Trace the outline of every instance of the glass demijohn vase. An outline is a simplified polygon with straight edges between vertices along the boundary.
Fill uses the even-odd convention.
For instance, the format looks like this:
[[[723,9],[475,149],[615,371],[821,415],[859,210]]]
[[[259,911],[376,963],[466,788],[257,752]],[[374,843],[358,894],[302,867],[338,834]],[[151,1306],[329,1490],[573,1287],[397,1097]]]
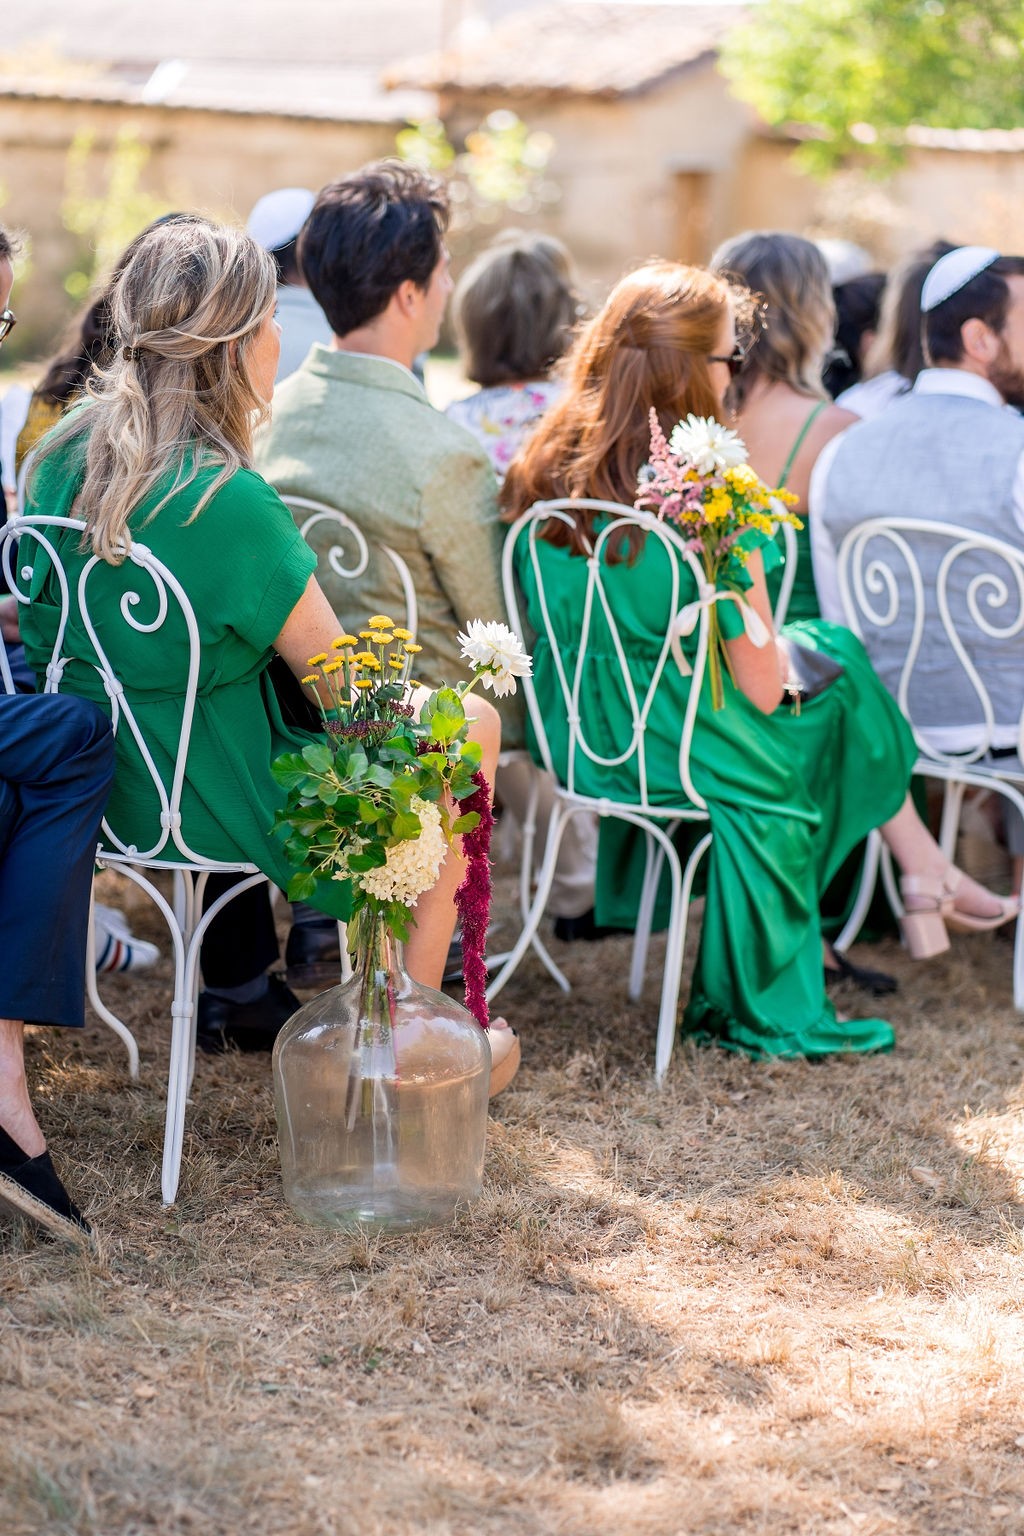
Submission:
[[[485,1032],[466,1009],[442,993],[415,983],[403,969],[402,948],[382,918],[365,907],[351,923],[348,936],[356,941],[353,977],[305,1004],[282,1029],[273,1052],[274,1089],[285,1198],[299,1216],[317,1225],[397,1231],[442,1224],[481,1192],[490,1076],[490,1049]]]

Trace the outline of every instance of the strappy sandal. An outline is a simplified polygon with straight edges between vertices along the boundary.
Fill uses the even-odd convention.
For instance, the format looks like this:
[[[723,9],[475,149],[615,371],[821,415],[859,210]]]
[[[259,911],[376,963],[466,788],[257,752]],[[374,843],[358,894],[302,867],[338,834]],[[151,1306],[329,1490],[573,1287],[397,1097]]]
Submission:
[[[947,928],[962,932],[978,932],[991,931],[1016,918],[1020,912],[1020,900],[1016,897],[992,897],[1001,904],[999,911],[987,917],[956,909],[956,897],[964,877],[961,871],[950,864],[941,878],[907,875],[900,879],[900,890],[905,909],[900,925],[908,953],[915,959],[929,959],[949,949]]]
[[[509,1026],[505,1018],[497,1018],[486,1031],[491,1050],[491,1068],[489,1098],[493,1098],[509,1085],[518,1071],[521,1060],[521,1050],[517,1032]]]

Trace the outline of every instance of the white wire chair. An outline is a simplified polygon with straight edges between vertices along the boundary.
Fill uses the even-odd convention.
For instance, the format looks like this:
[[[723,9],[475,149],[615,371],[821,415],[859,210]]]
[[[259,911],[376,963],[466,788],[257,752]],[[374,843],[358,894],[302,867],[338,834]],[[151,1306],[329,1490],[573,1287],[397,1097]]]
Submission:
[[[847,533],[838,551],[837,576],[845,623],[864,643],[873,664],[912,727],[919,754],[914,771],[944,784],[939,841],[947,858],[953,858],[965,791],[974,786],[991,792],[1024,816],[1024,549],[950,522],[887,516],[866,521]],[[896,914],[903,913],[891,860],[876,831],[871,836],[864,882],[837,947],[850,943],[864,920],[880,865],[887,896]],[[1024,922],[1018,922],[1013,963],[1014,1005],[1024,1012]],[[950,747],[950,728],[971,736],[967,746]],[[1010,756],[990,757],[1010,749]]]
[[[342,580],[356,580],[368,569],[372,550],[378,550],[390,563],[398,578],[402,593],[403,611],[390,614],[406,628],[415,633],[418,628],[418,605],[413,578],[403,557],[387,544],[369,539],[347,514],[321,501],[287,493],[282,499],[299,522],[299,531],[317,554],[320,578],[331,577]],[[520,830],[522,840],[519,885],[520,910],[524,922],[529,909],[532,891],[533,853],[537,821],[538,794],[536,784],[529,797],[525,818]],[[554,978],[563,984],[565,980],[536,933],[532,947]],[[488,956],[488,969],[499,968],[507,958],[506,953]],[[350,962],[342,942],[342,975],[350,975]],[[516,756],[527,756],[514,750],[500,754],[499,766]],[[324,533],[338,535],[335,542],[324,542]],[[319,530],[320,537],[311,538]]]
[[[558,779],[542,869],[521,935],[488,992],[493,997],[511,976],[532,941],[545,908],[563,831],[573,817],[583,813],[618,819],[640,828],[647,836],[647,858],[629,980],[629,996],[636,1001],[642,992],[653,910],[663,861],[669,866],[671,902],[655,1053],[655,1078],[661,1083],[669,1066],[674,1043],[690,894],[698,864],[711,843],[710,829],[698,840],[683,868],[672,834],[682,822],[708,823],[707,806],[690,777],[689,756],[707,651],[707,612],[702,604],[697,617],[697,648],[688,698],[680,728],[677,785],[649,785],[645,736],[648,719],[666,667],[680,665],[682,657],[673,623],[682,608],[686,577],[693,576],[695,590],[704,585],[703,571],[674,530],[651,516],[611,501],[562,499],[536,503],[511,527],[503,553],[503,581],[506,603],[513,628],[523,633],[519,588],[515,576],[517,551],[523,540],[537,586],[540,624],[550,647],[568,730],[567,760],[557,775],[547,725],[531,679],[523,679],[527,706],[541,760]],[[663,545],[672,565],[671,605],[664,617],[664,639],[646,691],[638,693],[621,633],[604,587],[603,551],[627,528],[638,525]],[[577,628],[570,635],[560,634],[552,616],[536,547],[539,535],[551,519],[574,525],[574,512],[582,509],[607,514],[608,520],[589,545],[586,600]],[[619,743],[591,742],[578,706],[593,624],[599,614],[614,645],[618,673],[631,713],[628,737]],[[632,767],[636,772],[637,796],[628,802],[581,792],[576,786],[581,763],[589,769]],[[577,649],[576,666],[568,670],[562,658],[564,648]],[[570,983],[559,973],[560,985],[568,992]],[[670,804],[661,803],[666,792],[673,797]]]
[[[84,659],[95,669],[109,701],[115,737],[128,731],[151,780],[159,810],[148,847],[126,841],[107,818],[103,819],[96,863],[120,870],[150,897],[167,923],[174,955],[174,988],[171,1006],[171,1041],[161,1185],[164,1204],[173,1204],[179,1182],[187,1099],[194,1071],[200,945],[211,922],[233,897],[267,878],[252,863],[212,860],[191,846],[183,820],[182,800],[200,669],[200,638],[190,600],[173,573],[141,542],[134,542],[125,559],[138,573],[138,581],[127,587],[117,606],[121,621],[137,634],[159,636],[172,613],[179,614],[187,633],[188,665],[180,728],[169,785],[159,770],[123,683],[107,654],[96,626],[108,629],[115,616],[107,602],[100,615],[90,611],[90,580],[103,562],[93,555],[84,563],[73,595],[95,657]],[[59,693],[65,668],[72,659],[65,644],[72,607],[71,583],[53,539],[58,530],[85,531],[82,520],[55,516],[16,514],[0,532],[0,565],[22,604],[29,600],[24,594],[41,550],[48,557],[60,594],[60,616],[46,672],[45,693]],[[91,920],[85,982],[92,1007],[126,1044],[132,1079],[139,1076],[138,1047],[133,1035],[99,998],[95,973],[93,928]],[[203,912],[204,890],[210,873],[237,874],[244,877]],[[145,872],[174,871],[175,893],[173,907]],[[6,692],[15,691],[6,654],[0,645],[0,672]]]

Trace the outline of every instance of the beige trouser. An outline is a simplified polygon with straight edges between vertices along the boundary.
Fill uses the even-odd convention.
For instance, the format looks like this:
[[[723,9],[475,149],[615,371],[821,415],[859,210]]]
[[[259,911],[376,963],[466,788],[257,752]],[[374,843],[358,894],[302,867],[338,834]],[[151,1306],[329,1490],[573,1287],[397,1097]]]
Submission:
[[[594,907],[598,840],[598,816],[578,814],[569,822],[562,839],[547,907],[549,913],[557,917],[576,918]],[[515,752],[499,760],[495,789],[502,806],[521,826],[527,818],[531,791],[536,784],[538,791],[534,853],[534,875],[538,872],[543,859],[552,807],[555,781],[551,774],[534,764],[525,752]]]

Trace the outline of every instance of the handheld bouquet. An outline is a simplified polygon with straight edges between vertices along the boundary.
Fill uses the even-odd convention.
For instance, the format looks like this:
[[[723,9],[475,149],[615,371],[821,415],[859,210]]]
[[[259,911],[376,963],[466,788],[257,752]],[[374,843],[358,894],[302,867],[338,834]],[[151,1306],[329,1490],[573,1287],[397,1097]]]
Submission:
[[[458,640],[475,676],[453,688],[443,686],[428,695],[417,717],[410,697],[419,686],[409,674],[422,648],[386,615],[375,615],[357,637],[346,633],[333,640],[331,651],[311,657],[305,683],[313,692],[324,721],[324,740],[276,758],[271,770],[288,795],[273,828],[285,841],[285,854],[296,871],[287,888],[289,900],[309,900],[320,878],[352,880],[355,947],[367,948],[383,922],[400,941],[408,938],[412,904],[434,884],[452,837],[462,833],[468,872],[455,898],[462,922],[467,1008],[487,1026],[482,953],[490,895],[488,854],[491,823],[488,786],[480,770],[481,747],[467,738],[466,698],[480,680],[499,697],[516,692],[516,677],[530,674],[531,662],[517,637],[502,624],[472,621]]]
[[[737,434],[713,419],[690,415],[676,426],[666,441],[655,410],[650,411],[651,440],[649,461],[634,504],[638,510],[652,511],[681,532],[687,547],[701,559],[706,579],[697,601],[685,607],[677,622],[680,634],[692,633],[702,608],[708,609],[708,668],[713,709],[723,708],[722,661],[733,676],[716,606],[722,600],[736,602],[749,639],[761,646],[769,640],[767,629],[744,595],[750,584],[744,569],[748,553],[738,541],[748,528],[773,537],[777,524],[788,523],[799,529],[803,523],[785,508],[797,500],[788,492],[766,486],[746,461],[746,447]]]

